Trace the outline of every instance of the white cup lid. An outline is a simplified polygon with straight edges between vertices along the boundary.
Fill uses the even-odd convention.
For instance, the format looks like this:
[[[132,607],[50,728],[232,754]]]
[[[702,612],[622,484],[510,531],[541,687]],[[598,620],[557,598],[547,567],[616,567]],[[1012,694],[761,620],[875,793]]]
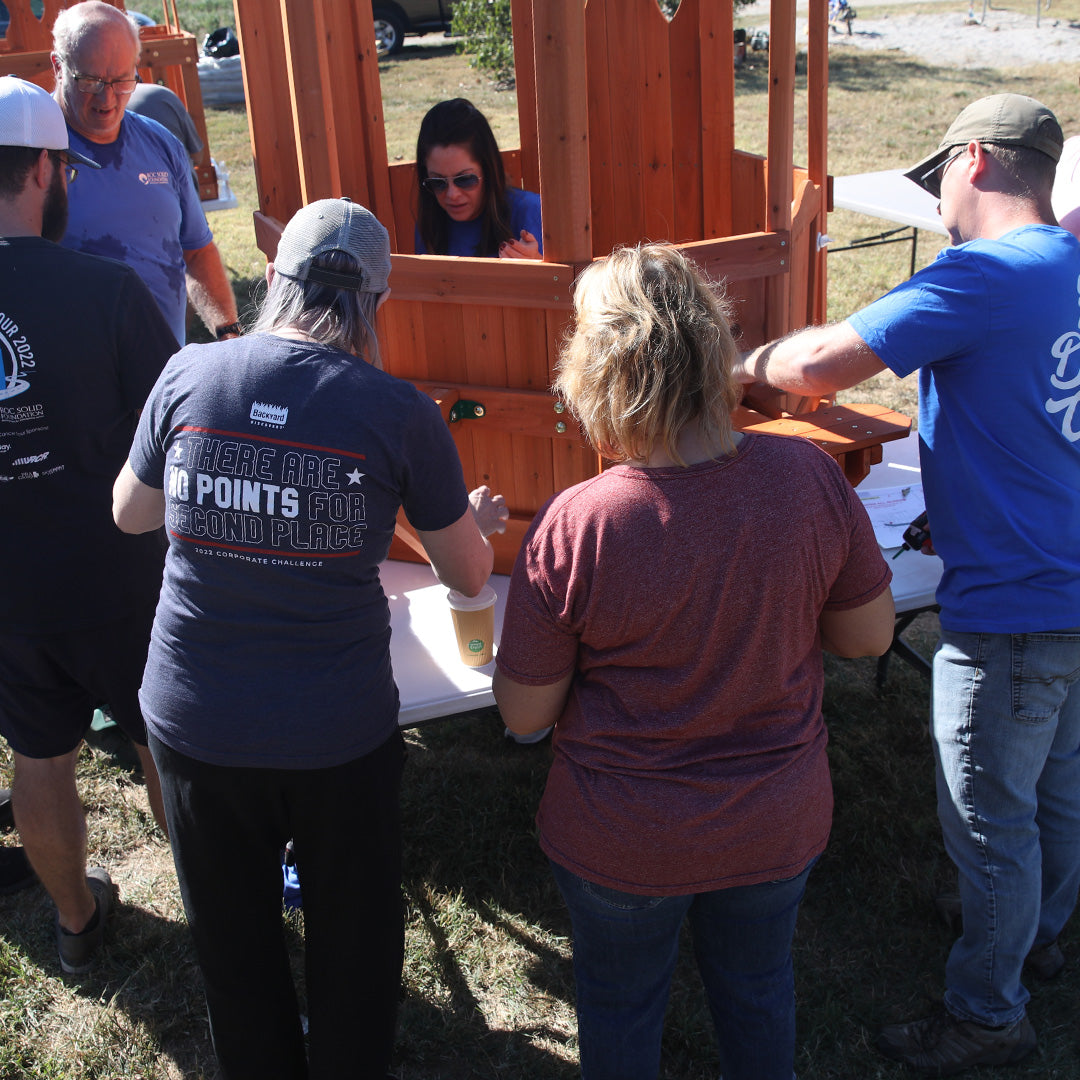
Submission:
[[[448,590],[448,600],[452,608],[461,611],[476,611],[492,606],[497,598],[496,592],[489,584],[485,584],[479,593],[471,597],[466,596],[457,590],[452,589]]]

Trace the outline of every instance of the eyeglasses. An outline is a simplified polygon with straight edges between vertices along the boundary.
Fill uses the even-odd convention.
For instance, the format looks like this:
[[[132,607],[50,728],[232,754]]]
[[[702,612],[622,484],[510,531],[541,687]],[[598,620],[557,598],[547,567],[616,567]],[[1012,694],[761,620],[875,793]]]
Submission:
[[[71,71],[72,78],[80,92],[89,95],[96,95],[100,93],[107,87],[111,87],[118,96],[126,96],[131,95],[141,79],[137,72],[133,77],[110,80],[106,80],[98,77],[81,74]]]
[[[76,167],[68,162],[58,153],[50,153],[50,157],[56,166],[63,171],[67,184],[71,184],[77,178],[79,171]]]
[[[946,171],[949,165],[965,152],[968,146],[964,145],[956,150],[942,162],[929,170],[920,177],[920,184],[938,200],[941,196],[941,184]]]
[[[475,189],[481,183],[481,179],[476,173],[465,173],[450,178],[434,176],[425,178],[421,183],[424,188],[435,195],[445,194],[451,183],[460,190],[467,191]]]

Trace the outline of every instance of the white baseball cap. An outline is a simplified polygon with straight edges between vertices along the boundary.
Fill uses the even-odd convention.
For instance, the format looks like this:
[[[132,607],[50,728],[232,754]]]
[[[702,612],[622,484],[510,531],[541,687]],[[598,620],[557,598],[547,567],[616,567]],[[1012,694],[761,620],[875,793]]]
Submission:
[[[12,75],[0,76],[0,146],[15,146],[63,152],[66,159],[99,170],[99,164],[69,148],[68,130],[60,105],[41,87]]]

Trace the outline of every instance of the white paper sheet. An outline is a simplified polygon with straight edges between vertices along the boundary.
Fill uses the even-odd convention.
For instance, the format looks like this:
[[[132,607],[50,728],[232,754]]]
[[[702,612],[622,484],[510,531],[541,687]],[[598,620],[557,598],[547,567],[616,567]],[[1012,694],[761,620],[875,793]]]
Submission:
[[[857,490],[872,523],[877,541],[882,548],[898,548],[903,542],[903,534],[908,525],[925,510],[923,488],[921,482],[903,486]]]

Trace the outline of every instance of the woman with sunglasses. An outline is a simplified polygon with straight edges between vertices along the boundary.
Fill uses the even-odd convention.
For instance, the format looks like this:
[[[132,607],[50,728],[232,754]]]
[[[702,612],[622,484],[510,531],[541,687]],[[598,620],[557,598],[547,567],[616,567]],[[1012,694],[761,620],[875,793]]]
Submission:
[[[541,209],[539,195],[507,185],[505,171],[495,138],[484,115],[470,102],[460,97],[434,105],[423,118],[418,136],[416,163],[419,191],[415,253],[476,257],[491,257],[539,260],[542,255]]]

